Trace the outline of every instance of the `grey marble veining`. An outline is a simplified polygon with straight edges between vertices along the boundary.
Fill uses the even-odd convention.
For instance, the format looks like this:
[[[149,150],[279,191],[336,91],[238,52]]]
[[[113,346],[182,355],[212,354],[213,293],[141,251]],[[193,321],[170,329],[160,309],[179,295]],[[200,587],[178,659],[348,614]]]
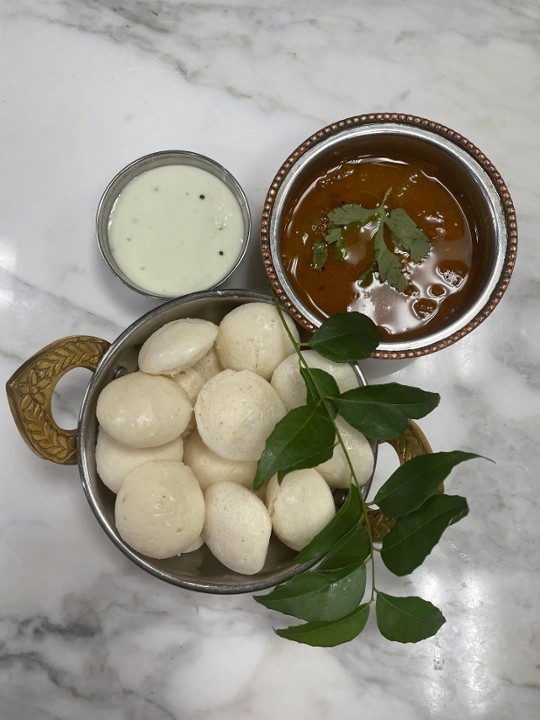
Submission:
[[[411,575],[405,589],[421,593],[440,606],[448,620],[436,637],[415,645],[392,645],[379,636],[372,620],[360,638],[336,649],[314,649],[283,641],[271,631],[284,620],[247,597],[203,596],[163,584],[133,566],[106,538],[87,505],[75,467],[55,467],[32,454],[19,437],[5,401],[0,407],[3,474],[0,509],[0,720],[170,720],[304,718],[323,720],[358,718],[533,720],[540,714],[539,530],[540,336],[537,330],[540,305],[539,197],[537,171],[540,154],[540,7],[537,0],[343,1],[337,5],[305,0],[259,4],[248,0],[148,2],[0,0],[0,366],[4,381],[35,351],[63,335],[91,334],[111,340],[155,303],[122,287],[101,261],[94,238],[94,218],[100,195],[115,172],[134,159],[154,150],[178,148],[203,152],[229,168],[244,187],[253,211],[255,231],[250,253],[228,286],[265,287],[256,231],[267,188],[281,163],[300,142],[324,125],[358,113],[392,111],[425,116],[453,128],[481,147],[502,173],[517,208],[520,236],[517,267],[501,306],[474,333],[448,349],[411,362],[366,362],[366,374],[374,381],[395,380],[441,393],[441,404],[421,425],[435,450],[465,449],[486,456],[454,470],[447,487],[469,498],[470,516],[448,531],[425,564]],[[58,387],[57,409],[73,427],[85,379]],[[405,587],[381,569],[381,581],[390,592]],[[393,462],[391,452],[380,460],[380,477]]]

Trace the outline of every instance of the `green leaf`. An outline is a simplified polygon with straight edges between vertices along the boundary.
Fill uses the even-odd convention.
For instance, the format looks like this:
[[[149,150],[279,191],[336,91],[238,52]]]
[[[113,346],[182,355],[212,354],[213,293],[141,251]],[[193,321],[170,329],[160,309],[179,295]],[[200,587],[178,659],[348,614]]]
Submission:
[[[338,243],[342,241],[342,229],[335,227],[329,230],[325,236],[324,240],[328,244]]]
[[[379,274],[379,278],[381,282],[386,282],[399,292],[403,292],[408,283],[406,278],[403,273],[402,267],[398,257],[388,249],[384,237],[384,224],[381,222],[374,237],[374,250],[375,258]]]
[[[340,261],[344,261],[347,256],[346,243],[346,239],[342,236],[333,244],[333,256],[335,260]]]
[[[438,542],[447,527],[465,517],[468,513],[468,506],[465,498],[458,496],[451,496],[443,494],[433,496],[422,505],[418,510],[399,518],[396,523],[384,539],[381,551],[381,557],[387,568],[397,576],[403,576],[410,573],[422,564],[424,560]]]
[[[412,261],[417,263],[424,259],[429,253],[431,249],[431,244],[428,238],[425,234],[415,223],[405,210],[401,208],[396,208],[386,216],[384,221],[392,233],[396,243],[399,247],[410,255]]]
[[[356,608],[363,598],[366,582],[366,569],[364,564],[357,563],[337,570],[321,574],[317,570],[307,571],[293,578],[286,583],[277,587],[267,595],[254,597],[256,601],[270,609],[308,621],[334,621],[346,616]]]
[[[308,345],[325,357],[336,362],[350,362],[369,357],[379,343],[381,338],[377,327],[369,317],[357,312],[348,312],[344,313],[338,313],[326,319],[308,341]]]
[[[301,365],[300,373],[304,380],[307,392],[307,405],[315,405],[321,401],[321,398],[333,397],[340,394],[339,388],[334,377],[327,372],[318,368],[311,368],[307,370]],[[331,402],[326,403],[327,409],[331,414],[335,418],[336,412],[335,408]]]
[[[346,226],[353,223],[363,225],[365,225],[375,217],[377,217],[377,208],[373,209],[365,208],[359,204],[345,204],[329,212],[328,217],[331,223],[338,226]]]
[[[409,418],[417,419],[425,416],[438,405],[441,397],[437,394],[416,388],[395,383],[389,383],[355,388],[332,400],[345,421],[368,437],[376,439],[387,439],[397,437],[405,430]]]
[[[324,240],[319,239],[314,242],[312,250],[312,268],[319,270],[323,268],[326,262],[328,257],[328,253],[327,246]]]
[[[481,457],[475,454],[461,451],[440,452],[413,457],[398,468],[382,486],[374,497],[373,502],[387,515],[393,517],[399,517],[415,510],[419,507],[430,497],[437,493],[441,485],[454,467],[462,462]]]
[[[364,272],[358,279],[357,282],[359,286],[364,288],[369,286],[373,280],[374,267],[372,266]]]
[[[327,621],[336,620],[349,614],[358,606],[364,595],[366,583],[366,572],[365,561],[369,557],[371,548],[369,539],[362,525],[358,523],[335,544],[316,569],[306,571],[274,589],[267,595],[254,597],[258,602],[268,608],[309,621]]]
[[[301,643],[321,647],[333,647],[347,642],[358,636],[364,628],[369,616],[369,603],[360,606],[349,615],[334,622],[311,622],[274,631],[281,637]]]
[[[253,486],[255,490],[259,489],[275,474],[281,471],[313,467],[327,460],[332,456],[335,440],[335,428],[332,420],[321,406],[303,406],[292,410],[281,420],[277,424],[267,440],[266,445],[259,463]]]
[[[351,484],[346,501],[331,520],[297,555],[296,560],[300,564],[324,555],[345,535],[359,522],[362,509],[360,494],[358,488],[355,484]]]
[[[360,523],[356,523],[341,539],[337,541],[317,567],[318,573],[333,572],[358,563],[362,564],[369,558],[371,551],[371,546],[369,538],[364,528]]]
[[[378,627],[382,635],[390,640],[406,643],[419,641],[435,635],[446,620],[440,610],[431,603],[419,597],[398,597],[378,592],[376,603],[376,614]]]

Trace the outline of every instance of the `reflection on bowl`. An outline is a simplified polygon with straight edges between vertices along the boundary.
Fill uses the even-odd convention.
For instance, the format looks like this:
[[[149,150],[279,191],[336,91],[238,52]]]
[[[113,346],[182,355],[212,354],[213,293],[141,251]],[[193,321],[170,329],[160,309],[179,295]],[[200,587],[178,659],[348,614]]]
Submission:
[[[514,208],[505,184],[493,165],[472,143],[446,127],[418,117],[393,114],[378,114],[349,118],[322,129],[299,146],[282,165],[268,191],[261,226],[262,255],[270,283],[289,312],[307,329],[315,329],[326,316],[355,309],[370,316],[381,329],[382,341],[373,357],[394,359],[419,356],[449,346],[478,326],[491,312],[505,292],[513,270],[517,246],[517,228]]]

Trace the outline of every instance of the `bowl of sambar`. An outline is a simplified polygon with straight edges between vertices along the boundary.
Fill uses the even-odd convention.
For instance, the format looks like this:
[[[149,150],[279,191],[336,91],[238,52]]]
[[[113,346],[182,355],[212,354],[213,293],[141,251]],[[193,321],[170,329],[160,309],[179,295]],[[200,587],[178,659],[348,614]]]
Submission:
[[[373,357],[394,359],[416,357],[445,348],[471,332],[492,312],[506,290],[514,267],[517,248],[517,223],[511,196],[497,169],[477,147],[458,133],[438,123],[415,116],[385,113],[356,116],[336,122],[315,133],[293,151],[278,171],[266,195],[261,227],[261,245],[264,265],[273,290],[298,323],[313,331],[328,315],[355,310],[368,315],[380,329],[381,341]]]

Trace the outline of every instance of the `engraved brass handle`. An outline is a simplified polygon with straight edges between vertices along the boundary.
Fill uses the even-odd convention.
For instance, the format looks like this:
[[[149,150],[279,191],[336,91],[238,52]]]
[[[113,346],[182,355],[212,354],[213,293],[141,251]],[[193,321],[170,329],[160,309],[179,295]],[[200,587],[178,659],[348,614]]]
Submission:
[[[414,457],[432,452],[430,445],[425,436],[417,424],[413,421],[409,419],[407,428],[401,436],[389,442],[397,453],[400,465]],[[389,518],[383,514],[381,510],[377,509],[371,509],[368,511],[372,537],[375,542],[381,542],[395,523],[395,519]]]
[[[23,438],[32,450],[41,457],[58,464],[68,465],[77,464],[77,430],[67,430],[59,427],[53,418],[52,411],[52,397],[56,384],[69,371],[76,368],[95,370],[110,345],[107,341],[91,336],[70,336],[58,340],[47,346],[27,360],[11,377],[6,385],[9,404],[17,426]]]

